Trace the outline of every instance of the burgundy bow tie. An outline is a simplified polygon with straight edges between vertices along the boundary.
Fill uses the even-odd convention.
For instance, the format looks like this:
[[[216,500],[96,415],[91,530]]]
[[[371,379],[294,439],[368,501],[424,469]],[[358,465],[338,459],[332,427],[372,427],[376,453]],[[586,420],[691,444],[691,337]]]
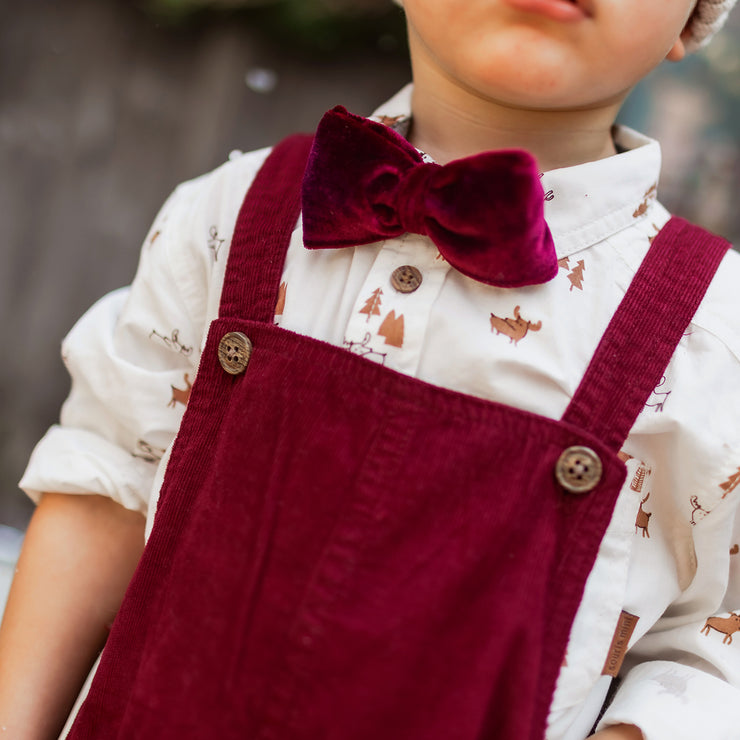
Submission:
[[[544,218],[544,195],[535,161],[527,152],[516,150],[488,152],[451,162],[444,166],[424,162],[418,151],[392,129],[336,107],[322,118],[316,133],[303,184],[302,199],[304,243],[307,248],[347,247],[371,243],[410,232],[430,237],[448,262],[460,272],[483,283],[503,287],[516,287],[547,282],[557,273],[558,265],[551,234]]]

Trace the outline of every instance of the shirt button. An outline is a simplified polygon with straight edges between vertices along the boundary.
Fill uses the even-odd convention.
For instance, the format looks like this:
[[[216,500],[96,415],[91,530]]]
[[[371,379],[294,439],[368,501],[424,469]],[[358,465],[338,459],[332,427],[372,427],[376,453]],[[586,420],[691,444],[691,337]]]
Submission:
[[[555,467],[555,477],[563,489],[570,493],[579,494],[587,493],[594,489],[601,480],[603,469],[599,456],[590,448],[582,446],[573,446],[566,449],[560,456]]]
[[[248,365],[252,350],[252,342],[246,335],[240,332],[229,332],[223,336],[219,343],[218,350],[218,355],[219,361],[223,369],[228,373],[232,375],[237,375],[243,373]]]
[[[411,293],[418,289],[422,281],[422,273],[416,268],[409,265],[404,265],[395,269],[391,275],[391,283],[395,290],[402,293]]]

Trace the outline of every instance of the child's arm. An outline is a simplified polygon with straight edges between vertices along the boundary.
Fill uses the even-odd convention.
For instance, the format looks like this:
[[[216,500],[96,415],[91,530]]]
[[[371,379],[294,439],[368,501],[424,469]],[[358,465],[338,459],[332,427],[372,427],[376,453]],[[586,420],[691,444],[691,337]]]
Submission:
[[[107,497],[44,494],[28,529],[0,631],[0,722],[3,737],[26,740],[50,740],[58,736],[91,667],[106,638],[108,627],[116,613],[144,545],[144,518],[140,513],[127,510]]]

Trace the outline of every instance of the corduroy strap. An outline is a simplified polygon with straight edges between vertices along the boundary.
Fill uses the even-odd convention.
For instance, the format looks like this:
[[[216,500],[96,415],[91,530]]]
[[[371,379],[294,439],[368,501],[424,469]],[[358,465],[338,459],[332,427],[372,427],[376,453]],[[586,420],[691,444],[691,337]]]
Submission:
[[[313,139],[312,135],[296,134],[280,142],[268,156],[251,186],[241,208],[232,241],[222,293],[219,314],[220,318],[237,317],[268,323],[273,323],[281,275],[290,238],[300,213],[301,186],[306,164]]]
[[[657,235],[611,321],[563,418],[567,422],[595,434],[616,451],[621,448],[640,412],[659,383],[676,348],[700,304],[719,265],[730,246],[727,241],[674,216]]]

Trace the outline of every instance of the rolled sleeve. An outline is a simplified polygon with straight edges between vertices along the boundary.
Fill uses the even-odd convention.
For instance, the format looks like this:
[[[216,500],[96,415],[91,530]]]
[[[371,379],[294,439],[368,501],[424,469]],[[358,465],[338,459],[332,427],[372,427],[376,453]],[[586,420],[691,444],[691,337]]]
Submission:
[[[127,451],[91,432],[81,429],[69,429],[58,425],[51,428],[36,446],[20,484],[21,488],[37,503],[42,493],[46,491],[73,494],[100,494],[114,499],[126,508],[146,513],[148,493],[151,487],[154,472],[151,465],[135,458]]]
[[[51,428],[36,446],[19,486],[36,502],[44,491],[107,495],[127,508],[147,513],[152,485],[159,462],[177,432],[196,372],[205,321],[203,311],[193,311],[183,294],[194,290],[181,278],[203,281],[208,256],[206,242],[192,232],[193,197],[198,188],[188,184],[177,189],[160,212],[144,244],[136,277],[130,287],[117,290],[98,301],[75,325],[62,343],[62,357],[71,378],[71,391],[62,408],[59,424]]]
[[[627,675],[599,727],[621,723],[638,725],[647,740],[696,740],[700,737],[715,740],[737,740],[740,723],[740,691],[723,680],[703,671],[681,663],[665,661],[653,661],[636,667]]]
[[[43,491],[106,495],[130,509],[148,513],[154,485],[162,478],[159,466],[177,433],[195,376],[210,319],[216,318],[233,229],[242,200],[269,151],[264,149],[234,158],[214,171],[178,186],[159,212],[143,244],[138,269],[131,286],[102,297],[76,324],[62,343],[62,356],[71,378],[71,391],[63,406],[59,425],[52,427],[35,448],[19,486],[37,501]]]

